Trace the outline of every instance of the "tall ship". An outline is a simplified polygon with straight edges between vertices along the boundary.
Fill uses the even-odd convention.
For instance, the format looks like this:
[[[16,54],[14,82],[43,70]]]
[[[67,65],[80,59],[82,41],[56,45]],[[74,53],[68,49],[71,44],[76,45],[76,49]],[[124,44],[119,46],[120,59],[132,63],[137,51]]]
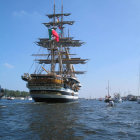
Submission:
[[[35,60],[36,67],[33,74],[25,73],[22,77],[23,80],[27,82],[27,88],[29,89],[31,97],[37,102],[63,102],[74,101],[78,100],[78,90],[79,92],[81,86],[80,82],[75,75],[79,74],[83,74],[86,72],[84,71],[77,71],[74,69],[74,65],[79,64],[84,64],[86,63],[88,59],[83,59],[75,57],[73,57],[77,54],[73,54],[69,52],[72,47],[78,47],[83,46],[84,42],[77,40],[70,36],[69,30],[67,29],[68,25],[73,25],[74,21],[65,20],[65,18],[71,15],[70,13],[63,13],[63,1],[61,7],[61,11],[60,13],[56,13],[55,8],[55,0],[54,3],[53,14],[50,14],[46,15],[49,19],[49,23],[43,23],[48,29],[48,38],[41,38],[36,42],[37,46],[39,46],[43,53],[32,54],[36,57]]]

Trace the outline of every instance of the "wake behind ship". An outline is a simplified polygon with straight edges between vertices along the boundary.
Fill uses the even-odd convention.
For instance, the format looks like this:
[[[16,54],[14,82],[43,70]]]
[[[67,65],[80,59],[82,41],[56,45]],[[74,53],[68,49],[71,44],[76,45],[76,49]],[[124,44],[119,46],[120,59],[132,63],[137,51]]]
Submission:
[[[78,40],[74,40],[72,36],[71,38],[69,35],[69,29],[67,35],[63,33],[66,31],[65,26],[68,25],[73,25],[75,21],[68,21],[64,20],[64,18],[71,15],[70,13],[63,13],[63,3],[61,9],[61,13],[55,13],[55,2],[54,4],[54,13],[52,14],[47,15],[50,20],[48,23],[43,23],[48,29],[49,38],[40,38],[38,42],[35,43],[42,48],[44,53],[38,54],[33,54],[33,56],[40,57],[42,58],[38,59],[34,59],[38,65],[35,70],[33,74],[26,73],[22,76],[22,80],[27,81],[27,86],[30,90],[30,94],[35,101],[38,102],[63,102],[74,101],[78,100],[78,92],[81,86],[81,85],[77,78],[76,79],[76,74],[83,74],[86,72],[84,71],[75,71],[73,64],[85,64],[87,60],[88,59],[84,59],[72,57],[72,56],[76,55],[70,53],[70,47],[80,47],[80,46],[85,43]],[[47,54],[45,53],[48,52]]]

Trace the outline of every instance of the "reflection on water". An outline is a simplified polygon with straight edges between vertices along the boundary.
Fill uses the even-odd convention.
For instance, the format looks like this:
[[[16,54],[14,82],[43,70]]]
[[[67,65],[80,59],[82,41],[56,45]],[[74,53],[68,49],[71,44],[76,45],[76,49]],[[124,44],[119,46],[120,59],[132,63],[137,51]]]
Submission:
[[[79,105],[78,103],[74,103],[72,104],[43,104],[35,105],[35,107],[31,109],[29,123],[30,131],[31,129],[34,134],[37,134],[40,139],[46,138],[51,139],[61,139],[59,140],[66,139],[75,139],[75,134],[74,127],[76,126],[76,122],[77,118],[76,113],[75,113]],[[79,136],[79,137],[77,136],[77,138],[81,139],[83,138]]]
[[[80,100],[76,103],[60,103],[56,104],[36,103],[32,101],[28,101],[12,100],[14,101],[0,100],[0,139],[4,140],[11,139],[17,140],[19,139],[50,140],[77,140],[90,139],[88,140],[95,139],[140,139],[140,104],[136,104],[135,102],[125,102],[121,104],[116,104],[115,107],[107,107],[105,103],[93,100]]]

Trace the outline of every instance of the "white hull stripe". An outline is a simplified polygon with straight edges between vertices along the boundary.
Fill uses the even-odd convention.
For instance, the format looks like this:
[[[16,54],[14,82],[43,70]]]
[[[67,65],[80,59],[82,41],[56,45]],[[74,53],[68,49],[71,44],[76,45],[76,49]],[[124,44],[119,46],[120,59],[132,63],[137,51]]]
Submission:
[[[78,96],[62,95],[50,94],[31,94],[32,98],[50,98],[54,99],[52,98],[56,99],[54,98],[67,99],[78,99]]]

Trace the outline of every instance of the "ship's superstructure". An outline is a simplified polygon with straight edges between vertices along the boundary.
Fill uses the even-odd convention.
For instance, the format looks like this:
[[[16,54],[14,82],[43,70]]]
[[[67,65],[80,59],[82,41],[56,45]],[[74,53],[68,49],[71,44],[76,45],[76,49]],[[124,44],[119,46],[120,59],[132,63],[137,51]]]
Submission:
[[[81,40],[76,40],[72,37],[70,37],[69,32],[64,34],[65,28],[65,26],[69,25],[73,25],[74,21],[68,21],[64,20],[64,18],[71,15],[70,13],[63,13],[63,3],[61,9],[61,13],[56,13],[55,10],[55,1],[54,4],[54,10],[53,14],[51,14],[47,15],[50,20],[50,22],[46,23],[42,23],[48,28],[49,38],[40,38],[38,42],[37,41],[37,45],[44,49],[44,53],[42,54],[33,54],[33,56],[38,57],[42,57],[34,60],[40,65],[36,67],[34,74],[31,74],[25,73],[22,77],[23,80],[27,81],[27,87],[29,88],[31,96],[35,101],[52,102],[62,102],[73,101],[78,99],[78,92],[81,86],[80,82],[77,79],[75,75],[78,74],[84,74],[84,71],[75,71],[74,66],[72,65],[79,64],[85,64],[87,60],[88,59],[84,59],[72,57],[76,54],[71,54],[70,51],[70,47],[80,47],[80,46],[85,43],[80,41]]]

